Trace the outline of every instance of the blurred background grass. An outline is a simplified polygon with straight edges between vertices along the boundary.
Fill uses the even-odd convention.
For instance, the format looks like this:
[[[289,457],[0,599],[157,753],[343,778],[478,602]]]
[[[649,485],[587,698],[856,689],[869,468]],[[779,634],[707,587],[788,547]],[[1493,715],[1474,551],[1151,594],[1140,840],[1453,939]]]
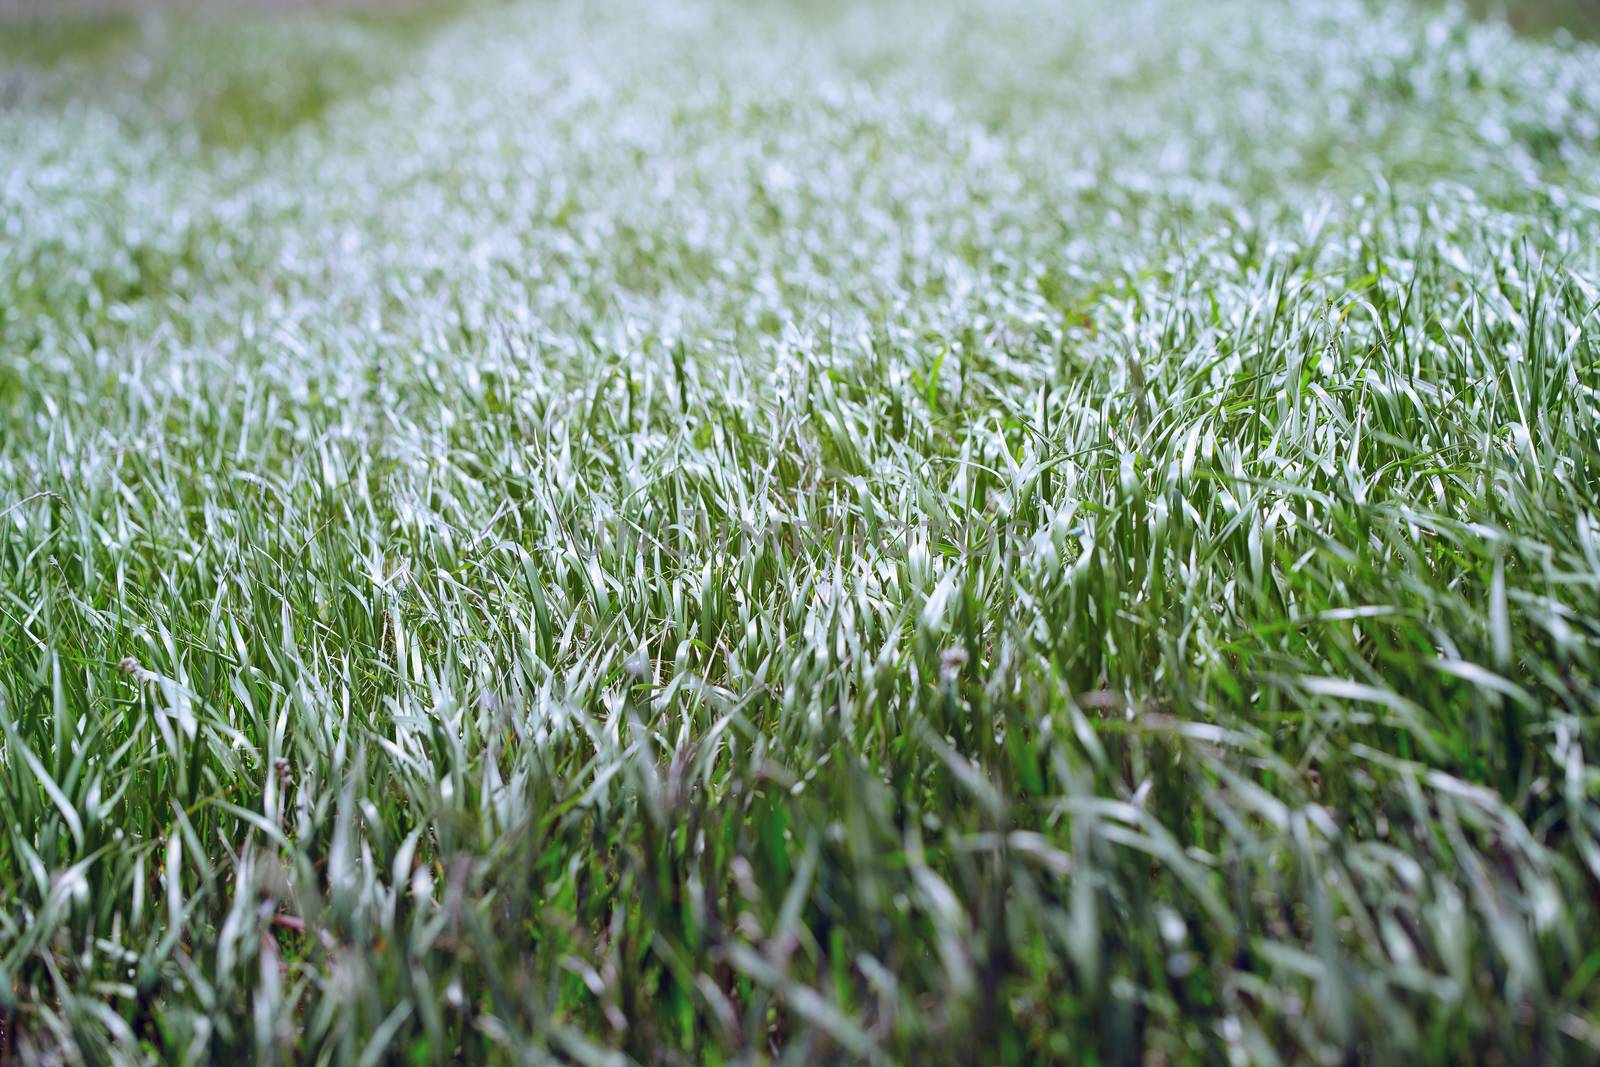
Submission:
[[[396,76],[411,60],[417,46],[466,6],[486,0],[0,0],[0,107],[59,106],[71,100],[91,100],[99,105],[155,101],[168,120],[189,126],[199,147],[226,149],[267,144],[301,124],[314,121],[339,99],[369,91]],[[1504,21],[1521,33],[1543,37],[1567,33],[1579,38],[1600,39],[1600,0],[1465,0],[1476,17]]]
[[[365,92],[397,75],[410,61],[415,47],[465,6],[465,0],[167,0],[140,3],[92,0],[45,6],[14,0],[0,17],[0,106],[58,106],[70,100],[89,99],[116,112],[118,102],[155,102],[165,118],[189,125],[200,147],[227,148],[266,143],[301,124],[315,120],[342,97]]]
[[[1565,29],[1576,36],[1593,38],[1600,37],[1600,0],[1471,0],[1469,7],[1480,17],[1503,19],[1520,32],[1535,35],[1549,35]]]

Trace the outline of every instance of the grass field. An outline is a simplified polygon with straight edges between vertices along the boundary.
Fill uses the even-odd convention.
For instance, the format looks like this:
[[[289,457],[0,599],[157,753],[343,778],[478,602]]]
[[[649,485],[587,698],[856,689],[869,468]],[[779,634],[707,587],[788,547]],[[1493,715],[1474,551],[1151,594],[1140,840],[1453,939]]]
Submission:
[[[1344,1],[658,3],[549,3],[35,22],[0,45],[0,1062],[701,1064],[1588,1063],[1600,1056],[1600,714],[1600,48],[1473,21],[1459,10]]]

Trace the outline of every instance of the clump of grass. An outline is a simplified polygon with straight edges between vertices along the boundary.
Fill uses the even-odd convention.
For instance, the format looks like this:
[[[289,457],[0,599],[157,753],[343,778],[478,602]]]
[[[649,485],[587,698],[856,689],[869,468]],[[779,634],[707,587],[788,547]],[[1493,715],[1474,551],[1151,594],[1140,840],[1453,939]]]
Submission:
[[[1082,1062],[1587,1062],[1600,1048],[1600,778],[1593,769],[1600,690],[1600,93],[1593,49],[1532,43],[1465,17],[1350,4],[1034,4],[990,8],[526,5],[477,10],[418,36],[389,83],[287,128],[252,122],[196,153],[191,110],[42,99],[0,115],[0,420],[0,1058],[73,1061]]]

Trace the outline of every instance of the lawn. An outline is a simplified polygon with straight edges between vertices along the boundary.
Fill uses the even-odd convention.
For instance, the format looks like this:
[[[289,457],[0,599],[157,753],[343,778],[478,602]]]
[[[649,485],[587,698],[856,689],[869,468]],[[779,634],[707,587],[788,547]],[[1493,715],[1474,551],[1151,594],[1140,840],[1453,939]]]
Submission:
[[[1524,37],[1458,9],[1342,0],[607,2],[485,0],[422,8],[34,19],[0,41],[0,1062],[771,1064],[1588,1063],[1600,1056],[1600,645],[1600,48],[1565,35]]]

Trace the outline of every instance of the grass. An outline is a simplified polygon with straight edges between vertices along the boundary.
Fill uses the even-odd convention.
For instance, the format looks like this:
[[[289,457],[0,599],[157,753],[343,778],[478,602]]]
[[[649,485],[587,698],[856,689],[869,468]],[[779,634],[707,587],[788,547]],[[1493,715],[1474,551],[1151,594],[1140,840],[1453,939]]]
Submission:
[[[1532,35],[1552,35],[1563,31],[1571,35],[1588,38],[1600,37],[1600,0],[1477,0],[1473,0],[1469,7],[1478,14],[1501,19],[1520,32]]]
[[[4,24],[8,32],[0,47],[0,61],[11,67],[11,78],[0,77],[0,89],[30,110],[91,105],[97,113],[179,147],[258,152],[298,126],[312,124],[346,96],[363,96],[398,76],[433,30],[463,8],[460,0],[395,0],[391,9],[371,9],[353,0],[332,10],[206,7],[184,14],[153,8],[140,17],[128,12],[20,17]]]
[[[978,12],[946,4],[494,4],[412,22],[350,14],[147,23],[133,34],[8,65],[0,153],[0,1060],[43,1062],[1103,1063],[1593,1062],[1600,1039],[1600,81],[1595,47],[1525,40],[1462,13],[1355,3],[1005,3]]]

